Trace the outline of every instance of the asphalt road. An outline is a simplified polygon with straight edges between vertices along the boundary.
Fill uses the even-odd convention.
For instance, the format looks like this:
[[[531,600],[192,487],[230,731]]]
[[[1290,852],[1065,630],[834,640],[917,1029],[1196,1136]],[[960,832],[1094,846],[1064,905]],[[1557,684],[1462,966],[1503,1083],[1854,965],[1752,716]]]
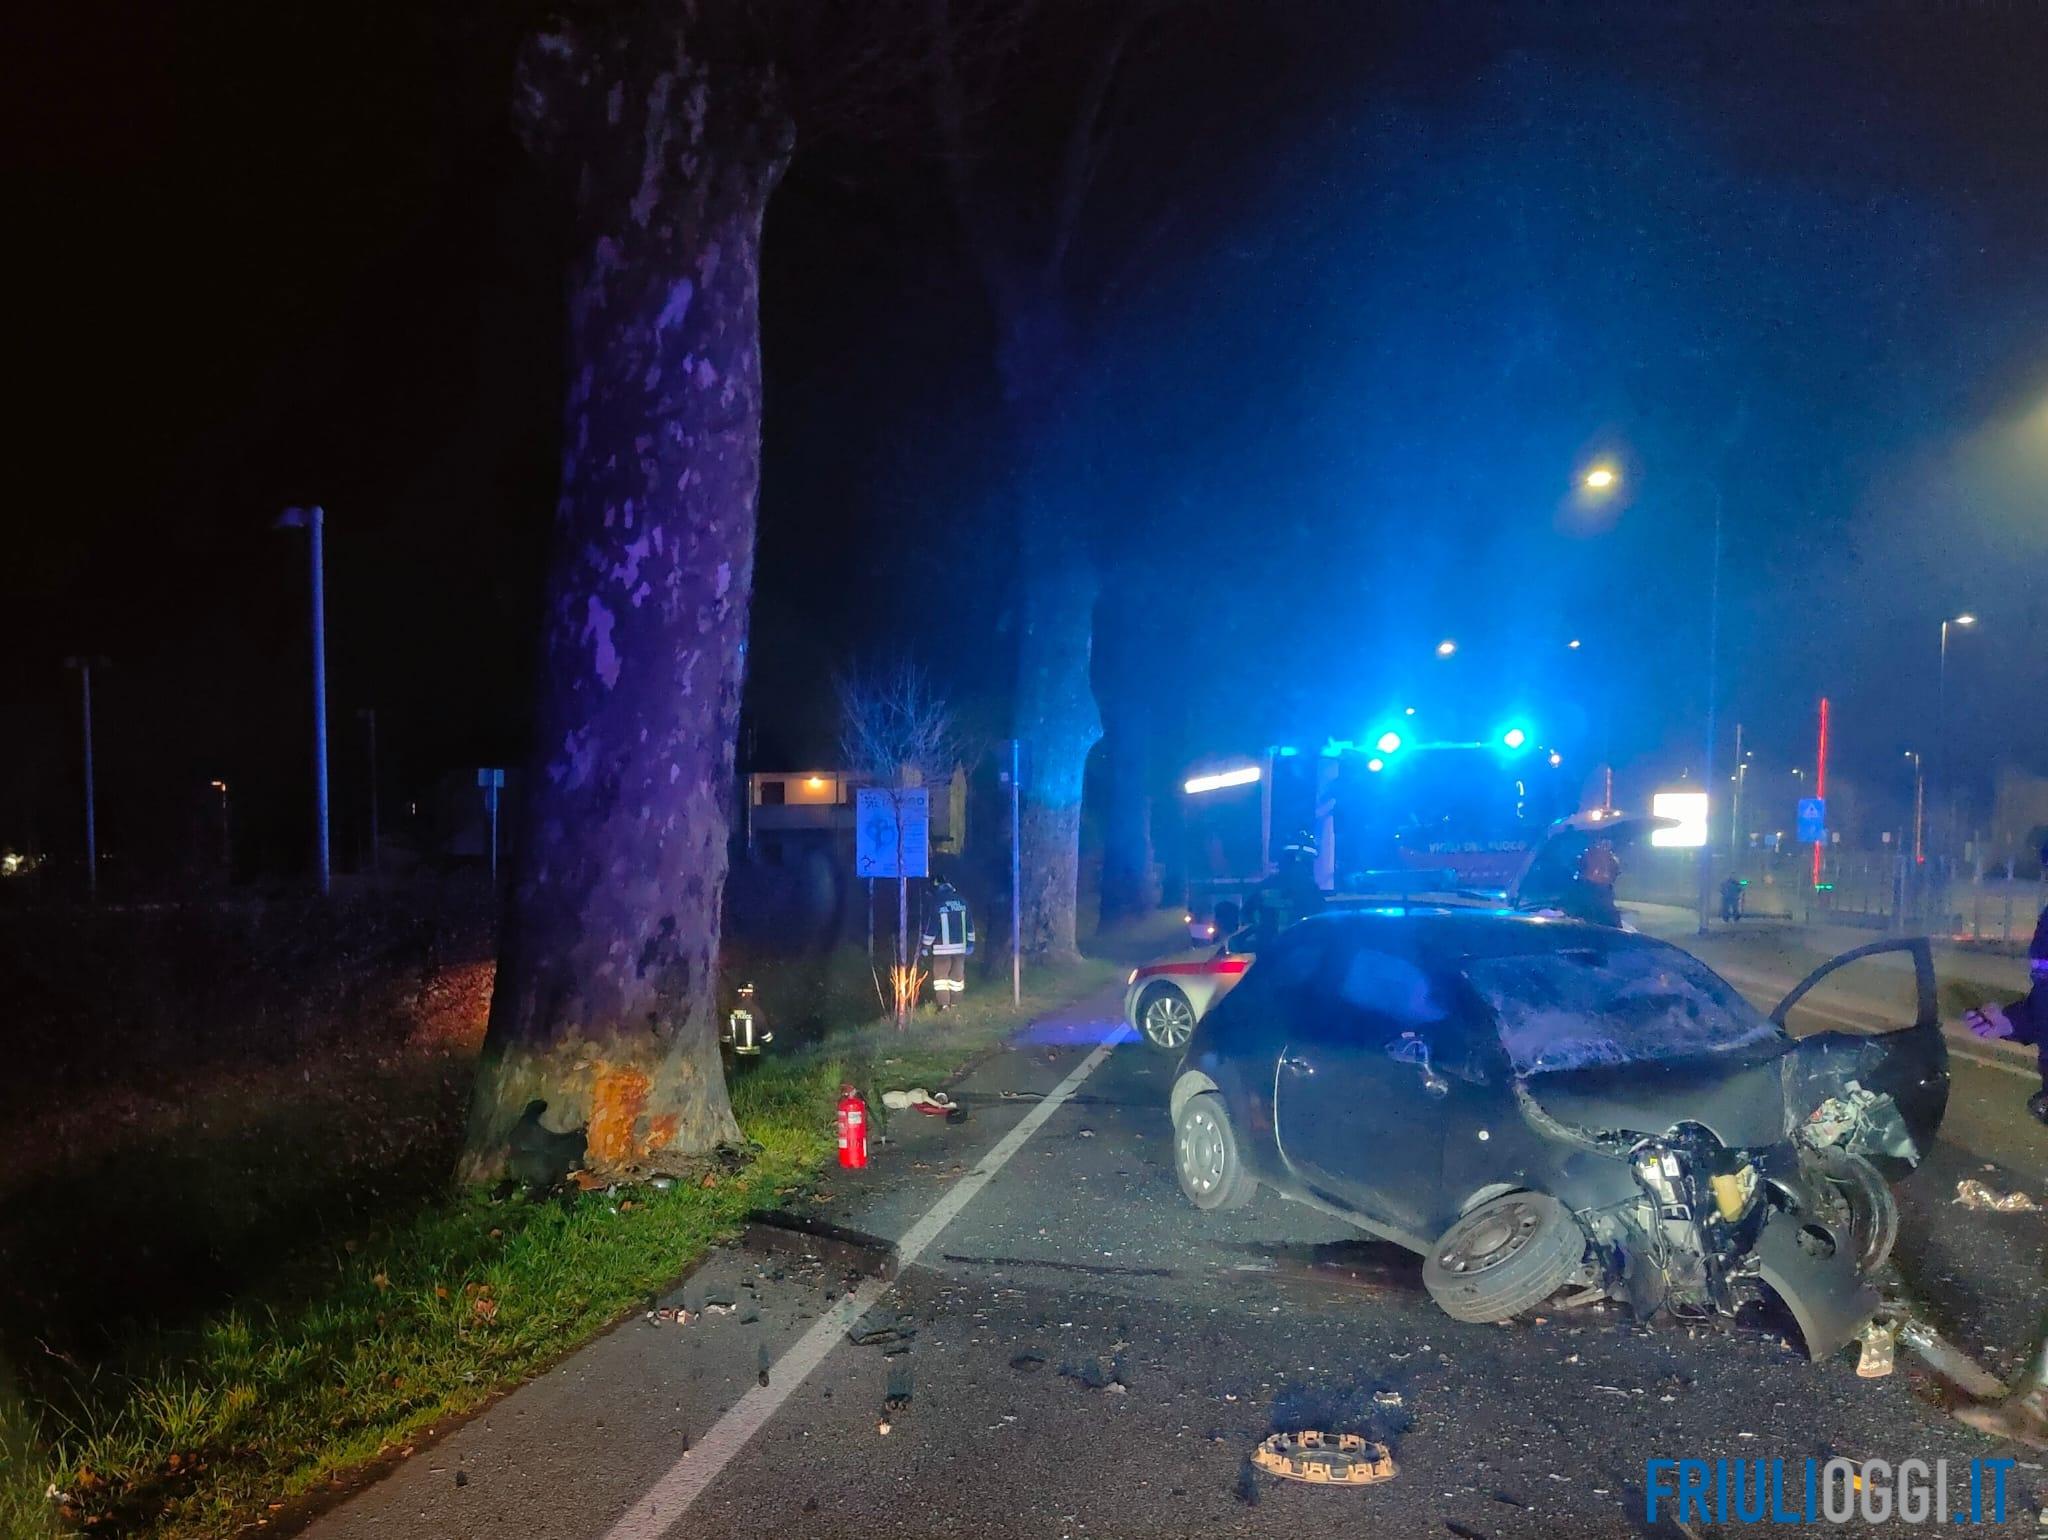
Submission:
[[[1892,1378],[1859,1381],[1850,1354],[1818,1365],[1767,1331],[1643,1326],[1604,1306],[1508,1327],[1458,1325],[1421,1293],[1417,1261],[1264,1194],[1236,1215],[1200,1215],[1177,1192],[1164,1116],[1172,1062],[1120,1034],[1107,996],[1040,1022],[955,1089],[970,1116],[958,1125],[898,1114],[869,1171],[834,1173],[812,1214],[916,1252],[891,1282],[860,1277],[861,1248],[799,1242],[718,1252],[668,1303],[734,1305],[681,1326],[631,1321],[409,1460],[312,1528],[320,1540],[399,1535],[634,1540],[763,1536],[1590,1536],[1688,1533],[1643,1521],[1646,1458],[2020,1457],[2012,1532],[2031,1532],[2048,1496],[2048,1460],[1971,1434],[1932,1405],[1935,1388],[1905,1354]],[[2002,1188],[2048,1189],[2048,1143],[2020,1107],[2024,1081],[1999,1069],[1964,1064],[1956,1077],[1955,1143],[1903,1189],[1902,1268],[1962,1344],[2005,1373],[2023,1347],[2041,1298],[2048,1217],[1969,1212],[1950,1201],[1960,1172]],[[1311,1426],[1362,1431],[1389,1442],[1400,1468],[1392,1481],[1356,1490],[1304,1487],[1251,1473],[1246,1454],[1270,1431]]]

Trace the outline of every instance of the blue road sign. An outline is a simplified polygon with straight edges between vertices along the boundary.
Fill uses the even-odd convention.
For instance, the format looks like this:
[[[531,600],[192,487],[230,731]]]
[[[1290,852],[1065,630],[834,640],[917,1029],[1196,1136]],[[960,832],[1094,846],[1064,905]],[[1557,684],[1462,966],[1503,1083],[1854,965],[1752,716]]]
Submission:
[[[1826,802],[1824,798],[1799,798],[1797,809],[1797,840],[1803,844],[1823,843],[1826,839]]]

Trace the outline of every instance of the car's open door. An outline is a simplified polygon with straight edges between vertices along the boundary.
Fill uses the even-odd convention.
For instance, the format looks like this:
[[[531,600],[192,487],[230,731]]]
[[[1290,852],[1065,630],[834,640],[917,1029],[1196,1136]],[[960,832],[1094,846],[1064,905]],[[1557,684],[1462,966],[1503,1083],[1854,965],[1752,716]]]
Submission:
[[[1800,982],[1773,1011],[1771,1018],[1795,1040],[1782,1065],[1787,1107],[1800,1140],[1816,1147],[1840,1147],[1867,1158],[1894,1182],[1918,1166],[1935,1137],[1945,1113],[1949,1087],[1948,1054],[1941,1027],[1931,947],[1925,937],[1879,941],[1837,956]]]

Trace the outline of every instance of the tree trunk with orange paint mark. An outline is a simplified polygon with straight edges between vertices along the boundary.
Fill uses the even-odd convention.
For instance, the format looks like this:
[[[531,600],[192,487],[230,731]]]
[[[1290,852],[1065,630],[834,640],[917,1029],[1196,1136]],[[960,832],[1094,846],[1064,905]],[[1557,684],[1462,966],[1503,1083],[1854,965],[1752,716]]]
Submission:
[[[694,54],[700,7],[673,0],[602,35],[557,31],[534,40],[521,64],[518,102],[526,141],[557,172],[573,207],[568,266],[568,368],[560,496],[544,626],[540,697],[495,992],[460,1175],[485,1180],[503,1169],[507,1135],[531,1098],[546,1100],[545,1127],[587,1129],[589,1168],[611,1176],[658,1170],[738,1136],[718,1055],[715,978],[753,558],[761,412],[758,258],[764,208],[788,155],[791,134],[768,68]]]

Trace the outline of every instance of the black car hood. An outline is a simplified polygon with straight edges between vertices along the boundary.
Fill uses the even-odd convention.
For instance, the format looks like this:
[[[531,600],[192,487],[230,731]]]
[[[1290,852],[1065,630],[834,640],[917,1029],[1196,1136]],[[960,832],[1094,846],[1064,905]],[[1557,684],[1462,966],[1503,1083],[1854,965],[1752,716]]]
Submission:
[[[1527,1095],[1553,1120],[1590,1135],[1621,1133],[1660,1135],[1682,1122],[1700,1123],[1730,1148],[1761,1148],[1784,1142],[1788,1135],[1787,1115],[1777,1059],[1746,1056],[1724,1062],[1698,1058],[1659,1061],[1534,1074],[1521,1082]]]

